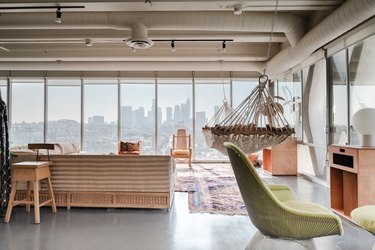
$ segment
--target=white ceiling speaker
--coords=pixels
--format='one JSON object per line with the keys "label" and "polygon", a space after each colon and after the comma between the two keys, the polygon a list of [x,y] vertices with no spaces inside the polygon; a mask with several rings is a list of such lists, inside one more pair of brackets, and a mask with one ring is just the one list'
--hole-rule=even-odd
{"label": "white ceiling speaker", "polygon": [[144,25],[144,24],[139,22],[137,23],[132,24],[132,33],[131,38],[126,41],[126,43],[129,47],[137,49],[146,49],[152,47],[154,43],[151,39],[148,38],[147,33],[148,33],[147,29]]}

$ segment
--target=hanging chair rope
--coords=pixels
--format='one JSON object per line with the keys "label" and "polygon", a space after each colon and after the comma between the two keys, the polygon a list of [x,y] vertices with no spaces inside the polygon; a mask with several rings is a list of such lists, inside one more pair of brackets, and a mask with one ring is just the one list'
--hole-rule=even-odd
{"label": "hanging chair rope", "polygon": [[273,100],[282,97],[273,97],[269,92],[267,86],[269,82],[268,76],[265,74],[270,54],[273,33],[277,12],[278,0],[276,0],[275,11],[272,23],[272,27],[267,54],[267,58],[264,69],[264,74],[260,76],[258,80],[259,84],[243,102],[233,111],[226,113],[225,111],[229,105],[224,101],[223,105],[209,122],[203,129],[203,132],[208,146],[216,149],[222,153],[227,154],[226,148],[223,145],[224,142],[231,142],[239,146],[246,153],[252,153],[273,145],[279,144],[291,135],[295,133],[294,129],[289,125],[286,119],[283,115],[283,106]]}
{"label": "hanging chair rope", "polygon": [[220,62],[220,68],[221,76],[222,86],[224,98],[224,102],[225,102],[227,101],[226,96],[225,87],[224,83],[223,76],[222,64],[223,60],[218,61]]}
{"label": "hanging chair rope", "polygon": [[272,43],[272,41],[274,33],[274,28],[278,11],[278,8],[279,0],[276,0],[274,13],[272,21],[272,24],[271,31],[269,39],[267,51],[267,55],[263,71],[263,75],[266,75],[266,71],[269,59],[270,59],[270,54]]}
{"label": "hanging chair rope", "polygon": [[[222,106],[218,109],[214,115],[204,128],[202,128],[204,132],[204,130],[209,129],[217,124],[221,123],[225,118],[233,112],[233,109],[229,104],[226,98],[225,86],[224,84],[222,66],[222,60],[219,61],[220,65],[221,79],[222,83],[223,97],[224,97]],[[213,147],[210,139],[206,136],[205,135],[206,142],[209,147]]]}

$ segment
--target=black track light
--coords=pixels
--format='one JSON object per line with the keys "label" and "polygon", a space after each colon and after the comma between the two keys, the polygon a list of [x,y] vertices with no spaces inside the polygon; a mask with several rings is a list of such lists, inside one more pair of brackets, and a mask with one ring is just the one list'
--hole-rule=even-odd
{"label": "black track light", "polygon": [[223,41],[222,44],[222,48],[221,52],[226,52],[226,41]]}
{"label": "black track light", "polygon": [[176,51],[176,47],[175,46],[174,41],[171,41],[171,48],[172,52],[175,52]]}
{"label": "black track light", "polygon": [[54,20],[56,23],[61,23],[62,21],[62,13],[60,7],[58,7],[56,11],[56,16]]}
{"label": "black track light", "polygon": [[243,9],[241,4],[235,4],[234,7],[234,15],[241,15],[243,13]]}

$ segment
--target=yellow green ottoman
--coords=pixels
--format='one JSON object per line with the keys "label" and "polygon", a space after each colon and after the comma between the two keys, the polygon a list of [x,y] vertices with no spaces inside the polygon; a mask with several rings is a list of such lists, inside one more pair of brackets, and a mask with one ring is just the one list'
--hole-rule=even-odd
{"label": "yellow green ottoman", "polygon": [[[355,209],[351,212],[351,216],[354,222],[355,222],[362,227],[370,232],[375,235],[375,205],[370,205],[361,207]],[[375,250],[375,246],[374,244],[373,250]]]}

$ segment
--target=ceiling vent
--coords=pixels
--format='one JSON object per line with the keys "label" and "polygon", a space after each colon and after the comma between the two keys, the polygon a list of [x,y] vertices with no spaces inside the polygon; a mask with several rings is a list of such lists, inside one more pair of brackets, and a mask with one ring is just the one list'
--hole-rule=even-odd
{"label": "ceiling vent", "polygon": [[126,44],[130,47],[137,49],[146,49],[152,47],[154,43],[151,39],[148,38],[147,34],[147,30],[143,23],[136,23],[132,24],[132,33],[131,38],[126,41]]}

